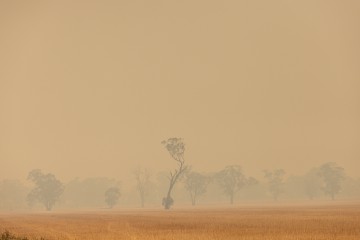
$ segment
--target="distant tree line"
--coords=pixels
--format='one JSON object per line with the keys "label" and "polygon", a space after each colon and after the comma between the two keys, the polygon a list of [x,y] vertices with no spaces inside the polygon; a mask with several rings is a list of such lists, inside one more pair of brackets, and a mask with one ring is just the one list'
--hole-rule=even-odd
{"label": "distant tree line", "polygon": [[[230,165],[217,172],[209,173],[195,171],[189,167],[178,179],[178,185],[172,185],[171,204],[187,202],[192,205],[196,205],[200,202],[205,203],[227,202],[231,205],[237,201],[271,199],[277,201],[281,199],[320,199],[326,197],[335,201],[338,195],[347,196],[360,197],[360,179],[355,180],[345,176],[344,169],[332,161],[310,170],[302,176],[287,176],[285,170],[281,169],[265,170],[262,180],[251,177],[247,177],[239,165]],[[138,168],[132,172],[134,181],[132,186],[127,186],[127,191],[122,190],[122,185],[117,179],[99,178],[75,179],[67,183],[63,183],[50,173],[44,173],[40,170],[34,170],[30,172],[28,178],[30,186],[26,186],[18,180],[0,180],[0,209],[14,210],[19,208],[36,207],[42,207],[50,212],[55,206],[74,208],[87,208],[102,207],[113,208],[118,204],[133,205],[137,201],[140,207],[161,205],[162,194],[168,193],[171,176],[163,172],[152,174],[146,168]]]}
{"label": "distant tree line", "polygon": [[83,208],[106,207],[110,209],[119,204],[130,205],[137,201],[140,207],[144,207],[148,204],[152,206],[158,206],[162,204],[165,209],[169,209],[176,202],[183,203],[187,201],[192,205],[196,205],[200,200],[204,203],[227,201],[230,205],[240,200],[259,200],[271,198],[275,201],[282,199],[302,199],[306,198],[310,200],[326,196],[334,201],[340,193],[360,197],[360,179],[356,180],[347,177],[343,168],[334,162],[329,162],[310,170],[302,176],[287,176],[286,170],[280,169],[264,170],[262,179],[256,179],[250,176],[246,176],[240,165],[229,165],[216,172],[208,173],[193,170],[185,161],[185,144],[181,138],[170,138],[162,142],[163,145],[177,165],[173,170],[168,173],[161,172],[153,176],[148,169],[139,167],[133,171],[133,187],[127,186],[127,192],[123,192],[121,182],[115,179],[103,178],[89,178],[81,180],[77,178],[65,184],[60,181],[54,174],[44,172],[39,169],[32,170],[28,175],[28,180],[32,187],[27,187],[18,180],[6,180],[0,181],[0,209],[11,209],[42,206],[45,210],[50,211],[56,206],[74,208]]}

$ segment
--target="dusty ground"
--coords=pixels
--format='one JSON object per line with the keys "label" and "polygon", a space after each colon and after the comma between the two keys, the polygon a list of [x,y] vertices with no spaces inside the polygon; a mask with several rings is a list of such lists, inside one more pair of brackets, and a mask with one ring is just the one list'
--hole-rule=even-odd
{"label": "dusty ground", "polygon": [[297,206],[241,206],[221,208],[198,208],[194,209],[188,208],[165,211],[161,209],[143,210],[92,211],[84,212],[22,213],[11,214],[7,213],[0,213],[0,231],[7,229],[14,233],[31,237],[38,237],[42,236],[51,239],[152,239],[250,239],[254,240],[279,239],[321,239],[326,240],[339,239],[360,240],[360,204],[336,205],[332,204],[324,206]]}

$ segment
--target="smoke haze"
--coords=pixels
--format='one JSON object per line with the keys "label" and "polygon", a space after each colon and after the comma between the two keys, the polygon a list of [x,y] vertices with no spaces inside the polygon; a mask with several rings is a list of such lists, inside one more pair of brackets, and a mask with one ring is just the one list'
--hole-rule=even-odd
{"label": "smoke haze", "polygon": [[354,1],[159,1],[0,1],[0,179],[25,179],[32,169],[39,168],[52,173],[64,181],[80,178],[106,176],[124,181],[132,178],[131,171],[138,166],[150,168],[153,172],[173,170],[175,163],[160,142],[170,137],[182,137],[186,145],[185,160],[196,171],[215,172],[227,165],[240,164],[247,175],[263,176],[263,169],[284,168],[288,174],[303,174],[314,167],[333,160],[346,169],[347,174],[355,178],[359,177],[360,147],[360,25],[360,1]]}

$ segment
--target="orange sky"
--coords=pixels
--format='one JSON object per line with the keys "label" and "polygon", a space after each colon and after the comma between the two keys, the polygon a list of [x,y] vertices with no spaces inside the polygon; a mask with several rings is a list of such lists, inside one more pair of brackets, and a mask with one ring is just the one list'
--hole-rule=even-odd
{"label": "orange sky", "polygon": [[174,1],[25,1],[3,0],[0,5],[0,178],[25,178],[30,169],[37,168],[54,173],[62,179],[92,176],[126,177],[133,168],[139,165],[167,171],[176,166],[159,142],[169,137],[183,137],[186,143],[186,161],[197,171],[216,171],[229,164],[240,164],[248,175],[261,176],[262,170],[281,167],[291,174],[300,174],[327,161],[335,161],[344,167],[349,175],[360,178],[360,1],[281,0],[215,1],[204,0]]}

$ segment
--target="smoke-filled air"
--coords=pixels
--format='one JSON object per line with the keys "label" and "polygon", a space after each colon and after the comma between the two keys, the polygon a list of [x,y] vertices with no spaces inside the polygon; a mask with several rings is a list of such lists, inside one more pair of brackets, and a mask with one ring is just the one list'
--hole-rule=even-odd
{"label": "smoke-filled air", "polygon": [[0,240],[103,239],[199,239],[290,240],[301,239],[328,240],[355,240],[360,238],[360,2],[355,0],[342,1],[338,0],[253,0],[150,0],[36,1],[4,0],[0,2]]}

